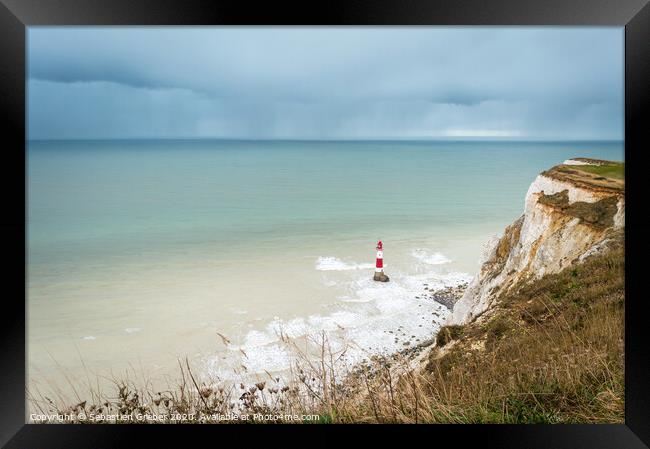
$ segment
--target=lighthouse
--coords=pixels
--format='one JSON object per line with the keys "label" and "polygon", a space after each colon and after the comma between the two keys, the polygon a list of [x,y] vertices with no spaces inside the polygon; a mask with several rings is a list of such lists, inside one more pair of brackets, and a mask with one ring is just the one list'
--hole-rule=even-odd
{"label": "lighthouse", "polygon": [[381,240],[379,240],[376,246],[376,262],[375,271],[373,279],[380,282],[389,282],[389,277],[383,273],[383,244]]}

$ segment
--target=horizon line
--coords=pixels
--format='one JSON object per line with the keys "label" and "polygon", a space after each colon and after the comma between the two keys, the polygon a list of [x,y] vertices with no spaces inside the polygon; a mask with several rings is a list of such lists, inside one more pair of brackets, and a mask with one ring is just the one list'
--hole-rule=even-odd
{"label": "horizon line", "polygon": [[624,142],[625,138],[610,138],[606,139],[590,138],[531,138],[509,137],[490,137],[486,136],[476,137],[425,137],[403,138],[396,137],[378,138],[261,138],[239,137],[146,137],[108,137],[86,138],[26,138],[25,142],[51,141],[72,142],[77,141],[81,142],[86,141],[203,141],[230,141],[263,142],[279,141],[290,142],[366,142],[370,141],[385,142],[395,142],[456,141],[461,142],[472,141],[519,142]]}

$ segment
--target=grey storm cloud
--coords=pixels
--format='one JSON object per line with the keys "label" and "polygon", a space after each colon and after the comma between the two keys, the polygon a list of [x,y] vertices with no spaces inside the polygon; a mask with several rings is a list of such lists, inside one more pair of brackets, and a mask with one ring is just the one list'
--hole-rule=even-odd
{"label": "grey storm cloud", "polygon": [[392,138],[505,137],[555,139],[621,139],[623,135],[623,28],[429,27],[312,28],[252,27],[33,27],[28,29],[28,130],[30,138],[232,137],[237,138]]}

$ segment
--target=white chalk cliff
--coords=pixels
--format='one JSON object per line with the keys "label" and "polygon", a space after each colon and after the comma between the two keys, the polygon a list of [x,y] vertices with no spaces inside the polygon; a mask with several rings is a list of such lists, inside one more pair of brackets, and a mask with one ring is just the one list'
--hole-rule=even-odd
{"label": "white chalk cliff", "polygon": [[604,249],[614,234],[621,233],[624,227],[625,203],[623,180],[607,178],[578,169],[583,165],[603,165],[609,162],[581,158],[567,161],[540,174],[530,186],[526,195],[524,212],[522,216],[504,230],[504,234],[487,245],[479,271],[460,300],[456,304],[450,319],[450,324],[463,324],[471,321],[491,307],[500,295],[513,290],[546,274],[559,272],[570,264],[581,262],[585,258]]}

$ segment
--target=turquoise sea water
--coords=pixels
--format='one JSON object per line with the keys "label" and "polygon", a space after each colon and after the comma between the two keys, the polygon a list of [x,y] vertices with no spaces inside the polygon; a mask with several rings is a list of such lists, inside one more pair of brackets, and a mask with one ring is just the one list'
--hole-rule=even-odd
{"label": "turquoise sea water", "polygon": [[59,259],[62,252],[74,260],[146,250],[151,247],[217,244],[222,252],[252,246],[263,247],[295,243],[302,239],[333,238],[337,236],[376,234],[393,230],[404,231],[424,226],[462,226],[482,222],[505,223],[521,212],[522,194],[538,172],[572,156],[623,159],[621,143],[386,142],[237,142],[211,141],[145,141],[37,142],[29,143],[28,196],[30,262],[36,263]]}
{"label": "turquoise sea water", "polygon": [[[539,172],[574,156],[623,160],[622,142],[414,142],[191,141],[36,141],[28,143],[28,319],[30,367],[47,371],[52,355],[63,366],[74,368],[81,352],[85,362],[99,371],[104,367],[121,367],[136,358],[149,367],[165,370],[180,352],[190,352],[220,374],[214,333],[219,330],[250,350],[275,344],[268,324],[281,322],[297,329],[327,329],[328,322],[345,323],[355,338],[385,344],[368,330],[367,316],[376,316],[371,326],[375,333],[394,307],[407,307],[394,298],[410,299],[422,279],[462,280],[476,272],[481,243],[522,214],[525,191]],[[384,239],[387,270],[394,280],[382,290],[365,280],[371,275],[376,238]],[[277,357],[277,352],[259,350],[260,367]]]}

